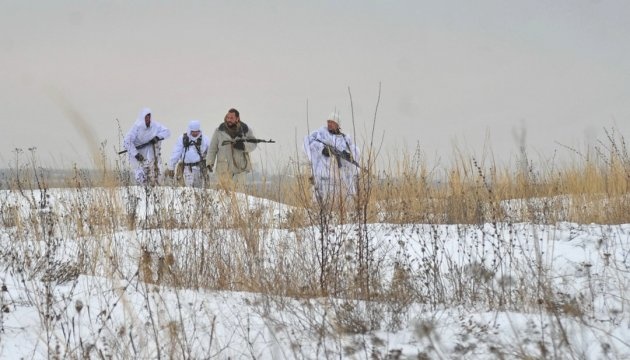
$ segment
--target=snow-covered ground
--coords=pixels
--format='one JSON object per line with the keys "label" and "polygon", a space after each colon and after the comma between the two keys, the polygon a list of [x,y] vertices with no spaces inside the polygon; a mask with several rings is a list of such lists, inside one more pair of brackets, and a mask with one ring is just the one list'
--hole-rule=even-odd
{"label": "snow-covered ground", "polygon": [[[472,225],[403,224],[333,224],[323,234],[317,223],[297,228],[289,225],[296,209],[267,200],[211,190],[203,191],[165,187],[150,191],[137,187],[112,188],[52,189],[45,192],[0,191],[2,217],[0,225],[0,359],[45,358],[127,358],[310,359],[333,358],[370,359],[471,359],[526,358],[630,359],[630,225],[504,223]],[[333,247],[337,283],[327,296],[310,296],[320,284],[322,246]],[[372,296],[353,291],[360,244],[367,244]]]}

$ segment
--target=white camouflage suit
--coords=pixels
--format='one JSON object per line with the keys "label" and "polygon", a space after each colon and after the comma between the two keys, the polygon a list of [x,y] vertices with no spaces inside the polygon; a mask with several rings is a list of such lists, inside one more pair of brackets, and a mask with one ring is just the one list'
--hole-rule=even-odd
{"label": "white camouflage suit", "polygon": [[[206,171],[205,162],[206,156],[209,148],[210,142],[208,137],[203,136],[200,127],[200,121],[193,120],[189,123],[187,133],[189,144],[187,148],[184,143],[184,134],[179,136],[172,153],[168,166],[169,169],[174,171],[177,164],[180,160],[184,162],[183,176],[185,185],[189,187],[204,187],[204,172]],[[192,131],[199,131],[199,133],[195,138],[192,134]],[[199,144],[198,149],[196,144]]]}
{"label": "white camouflage suit", "polygon": [[335,198],[339,198],[345,201],[356,193],[356,184],[359,168],[344,159],[338,159],[334,155],[326,156],[322,153],[326,144],[336,149],[341,152],[345,151],[349,152],[355,161],[359,162],[359,153],[350,136],[342,133],[336,134],[331,133],[325,125],[304,138],[304,148],[308,158],[311,163],[314,180],[315,192],[318,201],[322,201],[326,204],[331,202]]}
{"label": "white camouflage suit", "polygon": [[[160,163],[161,140],[154,144],[146,146],[141,149],[136,149],[137,146],[147,143],[156,136],[162,139],[167,139],[170,135],[170,130],[161,124],[151,119],[149,126],[145,125],[145,116],[151,113],[150,108],[143,108],[140,112],[134,124],[124,138],[124,146],[128,153],[130,164],[134,172],[135,179],[137,183],[142,185],[153,184],[157,184],[161,178],[159,162]],[[140,162],[136,158],[136,154],[141,154],[144,160]]]}

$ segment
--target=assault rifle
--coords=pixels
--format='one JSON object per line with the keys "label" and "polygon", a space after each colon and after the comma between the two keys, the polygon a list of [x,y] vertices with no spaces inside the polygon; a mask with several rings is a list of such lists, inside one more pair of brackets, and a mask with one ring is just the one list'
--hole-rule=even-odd
{"label": "assault rifle", "polygon": [[245,138],[245,139],[225,140],[220,144],[223,146],[230,144],[240,143],[244,142],[255,143],[275,143],[275,141],[270,139],[270,140],[259,139],[251,138]]}
{"label": "assault rifle", "polygon": [[354,165],[359,168],[359,169],[364,170],[361,166],[356,160],[352,159],[352,156],[350,152],[346,151],[340,151],[336,148],[318,139],[314,139],[317,141],[321,143],[327,148],[328,148],[329,153],[335,157],[337,161],[338,167],[342,167],[341,161],[340,160],[342,159]]}
{"label": "assault rifle", "polygon": [[[149,142],[139,145],[135,147],[138,151],[139,150],[150,145],[154,144],[155,143],[152,138]],[[117,153],[120,155],[128,152],[129,151],[125,149]],[[163,139],[158,137],[159,141],[162,141]]]}

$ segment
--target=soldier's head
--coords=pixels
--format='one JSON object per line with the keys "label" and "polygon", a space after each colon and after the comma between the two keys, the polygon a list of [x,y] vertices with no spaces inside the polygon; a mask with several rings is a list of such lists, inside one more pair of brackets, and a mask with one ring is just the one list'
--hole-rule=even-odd
{"label": "soldier's head", "polygon": [[226,115],[224,120],[225,120],[226,125],[231,128],[237,126],[240,121],[240,115],[239,111],[233,108],[231,108]]}
{"label": "soldier's head", "polygon": [[334,133],[338,133],[340,128],[340,120],[339,115],[337,112],[333,112],[328,116],[327,121],[327,128],[329,132]]}
{"label": "soldier's head", "polygon": [[200,121],[196,120],[192,120],[189,122],[188,129],[189,131],[191,136],[195,138],[199,136],[201,133],[200,125]]}
{"label": "soldier's head", "polygon": [[144,123],[147,128],[150,126],[151,122],[151,109],[147,107],[144,107],[140,112],[138,119],[139,121],[140,119],[144,120]]}

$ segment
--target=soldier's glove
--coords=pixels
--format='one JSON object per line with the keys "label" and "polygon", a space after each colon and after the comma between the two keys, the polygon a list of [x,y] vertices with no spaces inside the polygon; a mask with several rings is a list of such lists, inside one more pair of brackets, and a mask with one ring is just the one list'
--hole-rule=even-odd
{"label": "soldier's glove", "polygon": [[150,140],[150,143],[153,144],[157,143],[158,141],[163,140],[160,137],[156,136],[154,138]]}
{"label": "soldier's glove", "polygon": [[351,155],[348,151],[344,150],[341,157],[346,160],[351,160]]}
{"label": "soldier's glove", "polygon": [[135,155],[135,159],[140,162],[144,161],[145,159],[143,155],[139,153]]}
{"label": "soldier's glove", "polygon": [[233,148],[239,150],[245,150],[245,145],[244,141],[237,141],[233,143]]}
{"label": "soldier's glove", "polygon": [[168,169],[164,171],[166,172],[164,173],[165,177],[172,178],[174,177],[174,170]]}
{"label": "soldier's glove", "polygon": [[324,147],[322,151],[322,155],[326,157],[330,157],[330,152],[327,146],[324,146]]}
{"label": "soldier's glove", "polygon": [[210,173],[213,172],[213,166],[209,164],[207,166],[208,173],[209,171]]}

